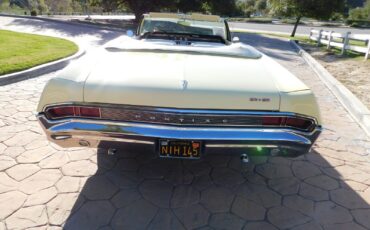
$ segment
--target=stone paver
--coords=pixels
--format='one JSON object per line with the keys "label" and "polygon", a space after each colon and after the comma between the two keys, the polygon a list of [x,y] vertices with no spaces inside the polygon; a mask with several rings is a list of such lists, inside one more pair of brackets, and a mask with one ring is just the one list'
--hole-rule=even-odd
{"label": "stone paver", "polygon": [[140,186],[139,190],[143,197],[152,203],[160,207],[167,208],[169,208],[170,204],[170,200],[173,188],[173,186],[163,181],[146,181]]}
{"label": "stone paver", "polygon": [[32,175],[40,170],[40,169],[37,165],[33,164],[19,164],[7,170],[6,171],[7,174],[14,179],[18,181],[21,181],[26,178]]}
{"label": "stone paver", "polygon": [[282,207],[275,207],[270,209],[267,214],[267,217],[270,222],[281,229],[289,229],[298,225],[306,223],[311,219],[297,211],[281,206]]}
{"label": "stone paver", "polygon": [[187,206],[183,208],[181,208],[174,210],[175,214],[184,225],[187,229],[193,229],[202,227],[207,225],[210,214],[207,210],[197,203],[196,205]]}
{"label": "stone paver", "polygon": [[61,225],[66,221],[68,217],[72,212],[72,211],[76,211],[83,203],[85,199],[81,197],[80,198],[78,193],[69,193],[65,194],[60,194],[53,199],[49,202],[46,204],[49,221],[49,223],[53,225]]}
{"label": "stone paver", "polygon": [[173,193],[171,201],[171,207],[174,208],[184,207],[190,205],[198,203],[200,199],[200,192],[196,190],[193,186],[187,185],[179,185],[181,186],[177,186],[173,192]]}
{"label": "stone paver", "polygon": [[0,194],[0,218],[1,220],[7,217],[11,214],[19,209],[23,204],[27,197],[26,195],[20,192],[16,191],[11,191],[13,192],[9,192]]}
{"label": "stone paver", "polygon": [[145,229],[153,219],[156,215],[159,209],[153,205],[142,199],[137,201],[118,210],[114,216],[111,224],[114,229]]}
{"label": "stone paver", "polygon": [[56,188],[54,187],[49,187],[51,188],[44,189],[32,194],[29,196],[24,204],[24,206],[31,206],[45,204],[55,197],[57,196],[58,192]]}
{"label": "stone paver", "polygon": [[235,230],[242,229],[242,228],[244,224],[244,220],[232,214],[228,213],[218,213],[220,214],[215,214],[211,216],[209,224],[212,228],[216,229]]}
{"label": "stone paver", "polygon": [[3,171],[15,165],[16,163],[16,161],[11,157],[3,155],[0,155],[0,171]]}
{"label": "stone paver", "polygon": [[62,173],[58,170],[49,169],[47,170],[42,170],[20,182],[19,189],[21,191],[24,193],[28,194],[32,194],[44,189],[52,186],[62,177]]}
{"label": "stone paver", "polygon": [[209,211],[213,213],[221,212],[225,212],[229,210],[232,203],[234,199],[234,195],[230,189],[218,186],[212,186],[206,189],[207,190],[202,191],[200,203]]}
{"label": "stone paver", "polygon": [[322,202],[318,202],[315,206],[315,210],[313,214],[315,218],[315,220],[325,225],[330,224],[346,223],[351,222],[353,218],[348,210],[342,207],[337,205],[330,201],[326,201]]}
{"label": "stone paver", "polygon": [[79,192],[80,184],[80,178],[78,177],[63,176],[56,184],[56,187],[59,193],[68,193]]}
{"label": "stone paver", "polygon": [[[120,151],[114,156],[108,156],[97,150],[80,148],[64,149],[48,142],[34,116],[40,94],[47,81],[57,72],[14,84],[0,87],[0,229],[89,229],[93,228],[110,229],[216,229],[304,229],[370,229],[370,141],[338,101],[286,41],[253,35],[240,35],[241,40],[253,45],[278,61],[310,86],[318,99],[325,129],[310,153],[295,159],[277,157],[271,158],[254,158],[255,162],[247,166],[241,164],[238,156],[208,156],[200,161],[163,160],[151,153],[131,151]],[[58,34],[65,30],[64,36],[71,36],[78,40],[88,36],[95,45],[101,44],[119,35],[106,31],[92,31],[86,36],[87,29],[69,25],[58,28]],[[11,29],[23,27],[28,31],[34,28],[30,23],[26,28],[17,21],[12,21]],[[38,23],[45,30],[52,30],[53,24]]]}
{"label": "stone paver", "polygon": [[289,208],[300,212],[307,215],[312,215],[314,212],[314,207],[315,203],[313,201],[309,200],[297,195],[291,195],[293,196],[288,196],[284,197],[283,201],[283,205]]}
{"label": "stone paver", "polygon": [[87,160],[81,160],[83,161],[79,161],[71,162],[63,166],[62,169],[63,174],[69,176],[90,176],[94,175],[97,169],[97,165]]}
{"label": "stone paver", "polygon": [[45,206],[41,205],[37,206],[35,206],[23,208],[20,209],[11,216],[6,220],[6,224],[9,229],[28,229],[34,227],[42,226],[47,224],[48,220]]}
{"label": "stone paver", "polygon": [[265,218],[266,210],[263,206],[260,205],[239,196],[234,200],[232,207],[231,212],[244,219],[244,220],[251,221],[263,220]]}
{"label": "stone paver", "polygon": [[148,229],[156,230],[159,229],[169,229],[184,230],[185,228],[171,211],[164,209],[163,209],[158,212],[158,213],[148,227]]}
{"label": "stone paver", "polygon": [[109,224],[112,217],[114,213],[115,209],[109,201],[90,201],[85,204],[70,218],[68,223],[65,226],[66,229],[73,229],[80,230],[82,225],[86,229],[98,229]]}

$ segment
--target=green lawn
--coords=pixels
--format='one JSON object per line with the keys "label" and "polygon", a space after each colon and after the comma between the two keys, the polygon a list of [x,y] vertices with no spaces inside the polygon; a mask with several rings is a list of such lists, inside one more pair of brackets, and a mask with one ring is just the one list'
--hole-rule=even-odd
{"label": "green lawn", "polygon": [[78,46],[72,42],[64,39],[29,34],[0,30],[0,75],[11,73],[23,70],[42,64],[60,59],[72,55],[78,51]]}

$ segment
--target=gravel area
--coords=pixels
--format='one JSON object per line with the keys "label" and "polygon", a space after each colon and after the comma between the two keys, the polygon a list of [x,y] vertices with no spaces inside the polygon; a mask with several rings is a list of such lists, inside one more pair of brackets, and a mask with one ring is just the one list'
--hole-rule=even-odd
{"label": "gravel area", "polygon": [[329,51],[326,51],[321,48],[309,45],[301,44],[300,45],[315,58],[337,79],[343,84],[353,93],[370,109],[370,60],[364,61],[358,58],[350,58],[342,57]]}

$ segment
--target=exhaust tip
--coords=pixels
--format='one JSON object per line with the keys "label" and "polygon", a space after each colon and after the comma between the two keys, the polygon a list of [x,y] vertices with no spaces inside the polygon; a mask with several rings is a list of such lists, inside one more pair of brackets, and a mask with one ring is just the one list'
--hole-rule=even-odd
{"label": "exhaust tip", "polygon": [[90,145],[90,143],[88,141],[84,140],[80,140],[79,143],[80,146],[85,147],[89,147]]}
{"label": "exhaust tip", "polygon": [[249,158],[247,154],[241,154],[241,159],[242,163],[245,163],[243,164],[249,163]]}
{"label": "exhaust tip", "polygon": [[55,140],[64,140],[69,139],[72,137],[69,135],[52,135],[51,137]]}
{"label": "exhaust tip", "polygon": [[271,148],[270,155],[274,157],[274,156],[278,156],[280,153],[280,149],[276,148],[272,149]]}
{"label": "exhaust tip", "polygon": [[117,150],[112,148],[109,148],[108,151],[108,155],[112,155],[111,156],[116,154]]}

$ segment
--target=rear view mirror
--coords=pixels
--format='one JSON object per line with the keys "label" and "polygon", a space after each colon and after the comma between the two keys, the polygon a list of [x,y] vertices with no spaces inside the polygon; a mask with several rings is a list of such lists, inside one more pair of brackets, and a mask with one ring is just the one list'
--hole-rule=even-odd
{"label": "rear view mirror", "polygon": [[240,41],[239,37],[233,37],[232,42],[235,43],[239,43]]}

